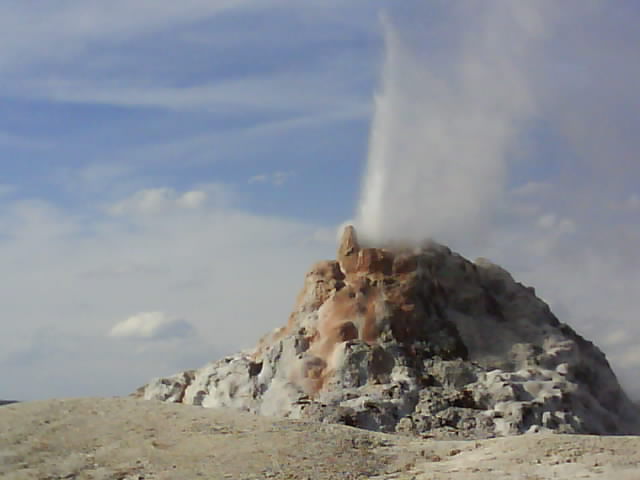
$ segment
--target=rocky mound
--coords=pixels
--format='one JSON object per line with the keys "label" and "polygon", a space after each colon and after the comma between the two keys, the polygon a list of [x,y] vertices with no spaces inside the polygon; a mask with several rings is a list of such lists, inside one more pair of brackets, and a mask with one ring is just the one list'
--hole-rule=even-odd
{"label": "rocky mound", "polygon": [[625,396],[602,351],[557,319],[533,289],[516,282],[508,272],[486,260],[469,261],[441,245],[430,243],[416,249],[390,248],[360,248],[353,227],[346,228],[338,252],[338,261],[323,261],[311,268],[288,324],[262,338],[255,349],[224,358],[199,369],[152,381],[135,394],[144,398],[212,407],[229,407],[259,414],[340,423],[377,431],[410,433],[424,436],[476,438],[546,430],[561,433],[609,434],[640,434],[640,417],[637,407]]}

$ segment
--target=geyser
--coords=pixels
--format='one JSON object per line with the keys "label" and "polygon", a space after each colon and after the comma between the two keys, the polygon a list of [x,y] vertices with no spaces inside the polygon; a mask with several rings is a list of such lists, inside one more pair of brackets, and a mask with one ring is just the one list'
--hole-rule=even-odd
{"label": "geyser", "polygon": [[[461,238],[472,236],[476,239],[488,225],[503,192],[510,146],[517,137],[520,125],[534,113],[534,103],[523,71],[531,50],[543,33],[541,16],[534,4],[485,2],[480,9],[473,2],[463,2],[451,8],[453,28],[445,34],[455,36],[453,43],[458,46],[454,51],[438,52],[436,46],[429,44],[425,49],[417,40],[407,41],[389,20],[383,19],[386,49],[381,88],[375,99],[375,108],[370,137],[369,157],[356,222],[363,241],[368,244],[383,245],[392,242],[418,242],[430,237],[459,247]],[[417,52],[431,52],[431,57]]]}

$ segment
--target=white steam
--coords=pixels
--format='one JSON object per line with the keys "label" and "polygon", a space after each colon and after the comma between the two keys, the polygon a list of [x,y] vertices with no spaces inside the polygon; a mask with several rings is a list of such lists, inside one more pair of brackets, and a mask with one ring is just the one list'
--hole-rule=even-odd
{"label": "white steam", "polygon": [[420,52],[438,49],[432,44],[426,48],[415,38],[409,43],[388,19],[383,20],[386,48],[381,90],[375,99],[375,112],[372,126],[368,164],[356,224],[365,242],[379,244],[395,241],[416,242],[431,238],[457,246],[463,236],[481,236],[503,192],[509,155],[523,123],[535,114],[535,103],[522,68],[544,34],[544,19],[533,2],[460,2],[453,10],[453,35],[457,47],[455,52],[426,59]]}

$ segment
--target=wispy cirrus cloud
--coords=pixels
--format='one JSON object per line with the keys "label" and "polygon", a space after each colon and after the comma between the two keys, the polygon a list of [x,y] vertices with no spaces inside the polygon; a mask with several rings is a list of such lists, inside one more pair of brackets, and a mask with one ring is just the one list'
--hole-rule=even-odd
{"label": "wispy cirrus cloud", "polygon": [[[325,32],[325,42],[344,42],[339,32],[326,37],[327,30],[309,19],[309,11],[323,11],[323,8],[311,6],[299,7],[289,0],[190,1],[178,8],[164,0],[156,2],[140,1],[135,6],[116,0],[106,8],[98,2],[61,2],[50,8],[36,9],[27,2],[13,2],[0,6],[0,30],[11,39],[0,46],[6,64],[0,66],[7,73],[0,84],[7,95],[51,101],[194,111],[231,112],[241,109],[280,111],[296,111],[349,109],[351,104],[368,101],[365,93],[357,100],[353,87],[368,81],[366,59],[346,49],[334,49],[332,55],[323,55],[324,46],[318,43],[318,32]],[[193,35],[194,25],[211,24],[210,28],[202,29],[202,35],[212,39],[213,45],[198,46],[189,41],[189,34]],[[259,31],[267,42],[279,37],[283,42],[269,48],[253,31]],[[267,16],[254,25],[246,25],[258,12]],[[229,41],[234,42],[233,55],[224,55]],[[297,43],[290,43],[290,28],[296,31]],[[25,76],[22,69],[36,69],[39,74]],[[171,56],[171,68],[165,69],[167,54]],[[28,25],[34,28],[18,29],[14,25]],[[238,30],[248,27],[246,34],[238,35]],[[309,54],[300,55],[306,44]],[[12,67],[18,68],[16,76],[11,74]]]}
{"label": "wispy cirrus cloud", "polygon": [[31,0],[10,0],[0,5],[0,49],[1,54],[0,68],[10,71],[19,68],[24,68],[36,62],[64,62],[67,58],[89,52],[97,42],[122,43],[134,36],[149,34],[162,29],[212,17],[235,10],[270,8],[279,4],[278,0],[259,1],[253,0],[186,0],[179,5],[167,0],[140,0],[134,4],[120,0],[111,1],[108,5],[94,0],[79,2],[75,0],[66,0],[47,5]]}
{"label": "wispy cirrus cloud", "polygon": [[[343,15],[367,8],[361,0],[348,5],[303,5],[287,0],[225,2],[191,0],[179,8],[167,1],[130,3],[117,1],[106,7],[98,2],[66,1],[36,9],[33,2],[5,2],[0,7],[0,36],[6,35],[8,41],[0,43],[0,94],[7,100],[18,121],[7,121],[6,138],[49,142],[39,155],[15,155],[17,147],[0,144],[0,154],[21,160],[10,169],[30,180],[23,158],[47,172],[33,189],[41,189],[49,179],[65,189],[65,195],[79,197],[113,190],[112,197],[140,188],[157,177],[161,183],[170,175],[189,176],[191,166],[251,160],[255,171],[258,155],[268,155],[284,164],[272,168],[289,170],[302,161],[313,161],[313,155],[300,155],[295,142],[304,136],[329,135],[330,128],[345,131],[341,124],[364,131],[370,108],[369,87],[377,53],[372,47],[379,41],[376,25],[369,22],[375,11],[342,19]],[[91,167],[91,178],[78,175]],[[74,182],[82,187],[75,191]]]}
{"label": "wispy cirrus cloud", "polygon": [[369,101],[364,94],[358,99],[351,90],[340,88],[340,78],[349,77],[353,64],[339,66],[340,61],[333,58],[327,64],[297,72],[259,73],[249,77],[221,81],[217,83],[178,87],[163,85],[157,78],[150,84],[135,86],[104,84],[98,79],[49,79],[22,83],[13,88],[13,95],[61,102],[99,104],[126,107],[141,107],[173,110],[200,111],[216,113],[236,113],[242,110],[254,111],[289,112],[299,113],[317,111],[348,111],[368,105]]}

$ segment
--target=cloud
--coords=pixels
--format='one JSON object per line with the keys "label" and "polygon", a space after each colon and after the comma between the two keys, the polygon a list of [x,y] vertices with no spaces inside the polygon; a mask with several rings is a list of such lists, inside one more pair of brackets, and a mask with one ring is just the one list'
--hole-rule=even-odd
{"label": "cloud", "polygon": [[[53,379],[77,395],[123,394],[153,377],[195,367],[224,354],[252,346],[266,332],[285,324],[306,271],[316,259],[332,257],[335,241],[315,236],[321,225],[272,216],[260,216],[239,208],[230,197],[229,203],[211,201],[216,189],[196,185],[181,191],[150,196],[168,207],[148,215],[142,207],[157,206],[139,191],[115,203],[129,205],[128,199],[143,200],[113,216],[94,207],[88,216],[42,200],[5,203],[0,210],[0,261],[11,275],[0,279],[0,299],[4,308],[0,346],[0,384],[7,386],[4,395],[21,399],[64,393]],[[167,316],[168,325],[148,317],[131,317],[132,312],[149,312],[149,305],[157,312],[175,312],[176,317]],[[143,336],[165,337],[191,330],[184,324],[170,322],[176,318],[186,319],[196,334],[165,341],[150,341]],[[114,331],[131,334],[124,343],[104,334],[114,329],[114,318],[130,322]],[[187,192],[207,192],[207,200],[196,209],[175,205],[179,201],[199,203],[198,196]],[[97,374],[109,380],[103,387],[88,380]],[[53,377],[45,381],[42,377],[43,364]],[[130,369],[125,365],[141,362],[140,368]],[[69,387],[69,374],[74,376],[76,384]],[[163,187],[145,190],[164,192]],[[44,332],[34,339],[34,330]],[[190,351],[197,353],[188,358],[184,357]],[[58,334],[47,334],[53,328]]]}
{"label": "cloud", "polygon": [[615,330],[610,333],[603,338],[603,345],[610,347],[620,345],[627,343],[632,340],[628,335],[626,331],[622,329],[618,329],[620,330]]}
{"label": "cloud", "polygon": [[279,171],[274,173],[266,174],[261,174],[250,177],[248,181],[249,184],[270,184],[277,187],[284,185],[290,178],[294,176],[294,172],[285,172]]}
{"label": "cloud", "polygon": [[626,207],[630,210],[635,211],[640,210],[640,196],[636,193],[632,193],[628,198],[626,202]]}
{"label": "cloud", "polygon": [[635,349],[630,349],[622,355],[618,357],[619,363],[624,367],[636,370],[640,367],[640,353]]}
{"label": "cloud", "polygon": [[173,189],[167,188],[155,188],[153,189],[146,189],[136,193],[130,197],[110,207],[109,212],[114,215],[120,215],[128,213],[132,213],[147,214],[165,210],[170,207],[177,206],[176,193]]}
{"label": "cloud", "polygon": [[553,230],[555,234],[560,234],[571,233],[575,232],[576,228],[575,223],[570,219],[565,218],[563,219],[558,218],[556,214],[550,213],[542,215],[538,218],[537,223],[538,227],[548,230]]}
{"label": "cloud", "polygon": [[44,150],[49,146],[47,142],[37,139],[27,137],[6,132],[7,131],[0,131],[0,147],[9,147],[24,150]]}
{"label": "cloud", "polygon": [[17,187],[14,185],[4,184],[0,184],[0,197],[3,196],[9,195],[17,191]]}
{"label": "cloud", "polygon": [[[62,195],[82,206],[98,193],[109,202],[152,184],[180,188],[193,181],[193,165],[231,164],[239,160],[249,165],[257,156],[283,159],[265,171],[294,169],[294,161],[314,162],[313,151],[301,157],[298,145],[305,143],[302,137],[333,136],[337,129],[345,139],[352,128],[358,136],[370,111],[369,88],[375,56],[369,44],[378,41],[374,26],[364,19],[376,14],[360,0],[346,6],[301,4],[288,0],[244,1],[231,2],[190,0],[179,9],[165,0],[130,4],[116,0],[106,9],[92,1],[81,4],[66,1],[54,8],[31,8],[28,2],[2,2],[0,12],[0,52],[0,88],[20,120],[11,122],[15,130],[0,134],[0,148],[12,143],[7,158],[13,158],[17,138],[30,142],[41,137],[48,145],[42,156],[23,151],[12,170],[29,170],[23,166],[37,164],[43,171],[43,183],[55,182],[53,196]],[[329,142],[307,143],[310,149],[339,148]],[[250,176],[256,165],[250,165],[238,178]],[[344,18],[342,13],[359,11],[365,14]],[[188,40],[195,35],[207,41],[203,44]],[[35,176],[26,174],[23,182],[31,182]],[[360,145],[353,135],[350,147]],[[91,115],[91,122],[83,121],[85,115]]]}
{"label": "cloud", "polygon": [[556,216],[553,214],[546,214],[538,218],[538,226],[544,229],[550,229],[554,227],[556,225],[557,221]]}
{"label": "cloud", "polygon": [[131,338],[126,341],[116,341],[103,335],[90,335],[80,332],[68,324],[36,328],[20,346],[14,345],[0,354],[0,375],[3,379],[2,395],[13,395],[16,399],[25,401],[47,398],[65,398],[91,395],[109,397],[129,394],[146,382],[158,376],[165,376],[206,363],[230,352],[218,350],[210,343],[196,336],[180,338],[173,341],[152,341]]}
{"label": "cloud", "polygon": [[[183,0],[179,6],[173,0],[139,0],[132,4],[126,0],[111,0],[108,6],[94,0],[80,2],[63,0],[55,5],[42,5],[32,0],[7,0],[0,5],[0,59],[0,68],[10,71],[44,61],[51,63],[63,63],[71,57],[76,57],[91,51],[96,44],[102,44],[106,46],[121,45],[133,39],[152,35],[160,31],[171,31],[173,41],[179,40],[182,35],[175,35],[183,25],[196,25],[190,31],[192,35],[198,26],[214,19],[253,14],[261,20],[271,13],[274,21],[294,12],[307,30],[319,29],[325,36],[320,40],[333,39],[333,31],[317,26],[320,24],[372,32],[371,17],[375,16],[381,0],[353,0],[346,4],[332,0],[316,4],[301,4],[292,0]],[[251,35],[254,31],[239,33],[225,28],[208,31],[205,27],[207,47],[220,45],[225,49]],[[277,38],[281,44],[291,45],[289,31],[284,31]],[[256,36],[256,42],[270,43],[274,42],[274,35]]]}
{"label": "cloud", "polygon": [[[154,143],[117,150],[117,155],[141,170],[151,166],[158,168],[168,165],[175,165],[178,159],[181,165],[210,164],[217,162],[229,161],[230,157],[242,159],[254,156],[263,158],[265,150],[274,150],[282,147],[291,137],[306,135],[315,136],[315,132],[338,127],[346,123],[365,118],[370,112],[368,105],[361,105],[351,110],[345,110],[316,113],[258,122],[250,125],[226,130],[191,134],[181,138],[159,139]],[[295,161],[302,161],[297,157]]]}
{"label": "cloud", "polygon": [[[0,6],[0,29],[10,40],[0,46],[0,72],[7,71],[1,84],[5,94],[17,99],[122,107],[130,109],[153,109],[232,116],[244,113],[300,116],[304,114],[353,111],[369,103],[361,87],[369,81],[370,66],[358,46],[344,41],[343,29],[325,28],[307,19],[308,13],[324,9],[283,0],[190,1],[180,10],[163,0],[153,3],[139,2],[134,6],[115,0],[107,10],[92,2],[85,5],[70,3],[62,7],[35,12],[29,8]],[[187,40],[195,31],[213,39],[212,44],[202,46]],[[323,54],[320,36],[325,37],[324,42],[339,42],[330,55]],[[33,29],[15,29],[16,24],[39,26]],[[256,22],[257,12],[263,13],[268,21]],[[290,42],[290,29],[294,29],[295,43]]]}
{"label": "cloud", "polygon": [[265,183],[269,182],[270,179],[268,175],[264,174],[259,174],[261,175],[256,175],[249,178],[248,183],[251,184],[261,183]]}
{"label": "cloud", "polygon": [[181,195],[177,200],[178,205],[184,208],[190,208],[192,209],[201,207],[207,199],[207,193],[202,191],[190,191]]}
{"label": "cloud", "polygon": [[180,193],[173,189],[168,187],[144,189],[136,192],[127,198],[108,207],[107,210],[111,215],[118,216],[133,214],[138,215],[145,215],[162,214],[176,209],[189,210],[195,210],[203,207],[208,200],[215,200],[218,206],[226,202],[229,195],[228,190],[221,185],[212,185],[207,186],[208,191],[198,190],[194,190]]}
{"label": "cloud", "polygon": [[158,85],[158,79],[152,79],[153,83],[139,86],[102,85],[100,79],[79,80],[49,79],[45,82],[37,80],[22,83],[13,90],[15,96],[46,99],[59,102],[98,104],[126,107],[145,107],[192,111],[206,111],[219,114],[226,113],[231,114],[246,111],[302,112],[334,110],[351,110],[366,102],[365,98],[359,99],[339,89],[335,71],[339,69],[346,70],[333,58],[326,65],[295,72],[278,72],[274,74],[256,74],[251,77],[222,81],[215,84],[184,87],[173,87]]}
{"label": "cloud", "polygon": [[110,183],[114,181],[122,181],[124,176],[125,177],[133,171],[132,166],[112,163],[107,164],[103,163],[91,163],[79,169],[66,170],[67,177],[73,178],[73,187],[77,188],[80,186],[87,188],[94,189],[102,185]]}
{"label": "cloud", "polygon": [[39,5],[35,9],[32,1],[5,1],[0,7],[0,24],[2,52],[0,68],[11,71],[34,62],[39,62],[49,57],[49,61],[62,61],[70,56],[86,52],[98,40],[116,44],[133,36],[138,36],[185,23],[212,17],[231,10],[261,9],[274,6],[277,1],[232,0],[186,0],[178,7],[175,3],[167,0],[140,0],[134,5],[124,0],[112,0],[107,7],[99,2],[89,1],[80,3],[69,1],[52,6]]}
{"label": "cloud", "polygon": [[188,321],[181,319],[169,318],[164,312],[143,312],[129,317],[113,326],[109,333],[110,337],[131,338],[153,340],[179,338],[187,337],[196,333],[194,328]]}
{"label": "cloud", "polygon": [[550,184],[545,182],[529,181],[524,184],[517,187],[511,190],[511,195],[518,197],[526,197],[535,196],[543,194],[552,188]]}

